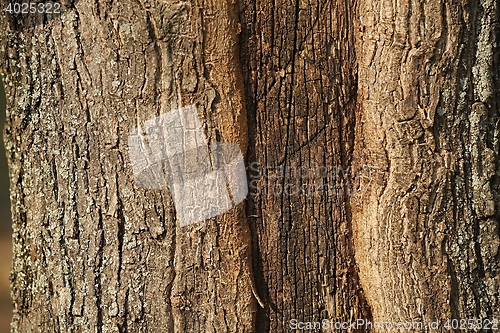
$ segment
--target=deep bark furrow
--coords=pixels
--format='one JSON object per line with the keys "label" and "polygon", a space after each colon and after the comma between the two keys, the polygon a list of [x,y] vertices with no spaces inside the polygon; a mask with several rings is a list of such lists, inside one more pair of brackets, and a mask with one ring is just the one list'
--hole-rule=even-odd
{"label": "deep bark furrow", "polygon": [[[352,3],[285,1],[269,3],[258,1],[245,1],[243,5],[243,28],[242,39],[243,59],[247,66],[246,73],[250,134],[254,133],[248,161],[256,166],[250,173],[251,182],[249,215],[256,217],[251,220],[255,247],[259,260],[254,261],[259,294],[265,297],[266,309],[258,310],[256,331],[261,332],[280,332],[290,330],[290,320],[319,321],[326,319],[345,320],[370,317],[369,310],[363,300],[362,292],[357,286],[357,271],[353,256],[352,239],[346,207],[349,193],[345,192],[350,180],[350,175],[343,179],[333,176],[349,167],[353,143],[355,74],[353,40],[353,24],[346,19],[354,8]],[[305,191],[321,186],[330,186],[327,190]],[[288,187],[293,193],[284,192]]]}

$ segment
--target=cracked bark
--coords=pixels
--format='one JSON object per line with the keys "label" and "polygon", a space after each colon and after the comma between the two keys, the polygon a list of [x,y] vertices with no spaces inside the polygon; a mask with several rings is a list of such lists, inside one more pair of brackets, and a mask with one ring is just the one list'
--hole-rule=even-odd
{"label": "cracked bark", "polygon": [[[499,122],[498,3],[492,0],[392,3],[365,0],[325,1],[278,0],[206,1],[80,1],[66,4],[62,17],[25,17],[21,20],[0,15],[0,66],[8,96],[8,123],[5,134],[10,167],[14,237],[14,259],[11,279],[15,309],[13,332],[289,332],[289,320],[307,321],[372,319],[376,321],[427,321],[455,318],[500,318],[499,289]],[[208,141],[225,141],[239,144],[247,159],[250,194],[245,204],[209,221],[183,228],[176,224],[174,207],[168,190],[143,190],[135,185],[126,150],[127,136],[134,127],[169,110],[196,103]],[[263,308],[257,307],[256,294],[262,298]]]}
{"label": "cracked bark", "polygon": [[356,173],[351,170],[352,152],[354,141],[356,87],[356,69],[354,47],[354,1],[247,1],[242,2],[242,48],[246,72],[249,128],[250,195],[248,209],[254,244],[254,271],[259,294],[263,296],[266,307],[257,311],[256,332],[285,332],[290,330],[290,321],[294,319],[304,322],[321,322],[324,318],[340,321],[354,321],[358,318],[371,319],[371,314],[359,284],[354,254],[349,197],[352,191],[351,178]]}

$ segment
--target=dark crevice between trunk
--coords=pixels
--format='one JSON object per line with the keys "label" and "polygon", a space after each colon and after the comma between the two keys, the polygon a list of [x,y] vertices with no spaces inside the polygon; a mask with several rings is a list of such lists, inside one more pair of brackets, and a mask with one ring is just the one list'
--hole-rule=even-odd
{"label": "dark crevice between trunk", "polygon": [[[339,34],[347,39],[341,41],[338,69],[342,69],[340,82],[330,87],[343,101],[336,105],[335,118],[328,116],[329,121],[336,121],[339,129],[337,141],[340,148],[340,165],[344,173],[345,188],[343,197],[345,212],[341,218],[348,222],[348,244],[336,244],[345,241],[339,238],[337,224],[333,225],[332,241],[336,243],[332,247],[336,249],[347,247],[348,257],[344,257],[340,252],[331,253],[330,265],[338,266],[348,262],[348,272],[338,272],[337,268],[333,268],[335,274],[347,274],[349,286],[347,290],[340,288],[336,279],[343,278],[339,275],[331,276],[329,280],[333,295],[341,299],[355,297],[353,304],[356,308],[357,318],[372,320],[371,310],[367,302],[362,288],[359,283],[358,270],[354,257],[354,250],[350,196],[356,194],[354,186],[356,170],[352,170],[352,161],[357,105],[357,78],[354,32],[355,1],[347,0],[339,5],[339,11],[345,14],[344,28]],[[259,161],[257,143],[266,140],[261,137],[262,124],[259,125],[259,103],[266,105],[266,96],[260,95],[263,90],[269,92],[268,81],[273,82],[281,80],[264,71],[258,36],[262,32],[255,27],[258,22],[259,4],[253,1],[240,2],[240,19],[242,26],[240,37],[240,52],[245,82],[247,101],[247,114],[249,142],[247,160],[249,180],[254,179],[256,170],[250,165]],[[247,202],[247,213],[252,234],[253,258],[253,268],[258,293],[264,300],[266,308],[258,308],[256,318],[256,332],[270,332],[272,320],[269,316],[273,313],[280,315],[280,305],[272,303],[265,268],[269,263],[264,262],[266,256],[262,252],[261,244],[263,235],[258,233],[265,228],[262,213],[262,201],[251,197],[252,188],[250,188],[250,196]],[[285,151],[282,162],[285,170],[284,183],[287,178],[287,153],[293,155],[301,151],[288,144],[291,123],[294,119],[292,113],[295,61],[298,56],[296,48],[298,44],[299,16],[298,4],[295,2],[295,39],[290,42],[294,47],[291,63],[291,85],[287,90],[288,123],[284,125],[288,128],[283,130],[287,142],[280,148]],[[288,216],[292,219],[284,204],[285,197],[281,197],[281,221]],[[321,312],[320,316],[324,315],[325,305],[318,305],[319,309],[299,309],[311,313],[313,317],[316,312]],[[288,238],[290,226],[280,229],[281,237]],[[327,313],[329,317],[324,319],[335,319],[336,315],[345,316],[350,314]],[[298,304],[295,299],[292,304],[284,304],[289,306],[289,311],[298,312],[293,310]],[[271,240],[280,244],[286,244],[286,239]],[[275,24],[270,27],[274,36]],[[271,47],[278,48],[276,40]],[[260,156],[260,160],[266,160],[265,156]],[[305,296],[296,291],[297,296]],[[314,138],[319,137],[320,132]],[[268,149],[274,149],[271,145]],[[350,303],[349,299],[344,303]]]}

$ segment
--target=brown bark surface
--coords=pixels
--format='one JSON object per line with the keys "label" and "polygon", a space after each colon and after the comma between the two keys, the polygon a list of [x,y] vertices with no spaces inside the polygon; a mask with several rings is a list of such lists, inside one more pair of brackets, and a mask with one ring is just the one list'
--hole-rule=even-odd
{"label": "brown bark surface", "polygon": [[500,315],[500,288],[499,170],[499,126],[500,84],[498,1],[479,0],[452,2],[422,1],[396,4],[374,1],[359,1],[359,24],[356,30],[356,50],[359,68],[358,87],[358,109],[356,131],[355,165],[374,165],[379,170],[365,194],[354,199],[352,220],[355,228],[355,250],[361,281],[376,321],[405,321],[411,319],[426,322],[451,319],[498,319]]}
{"label": "brown bark surface", "polygon": [[354,47],[354,1],[244,1],[242,10],[244,27],[242,49],[245,53],[250,147],[249,164],[250,195],[248,213],[254,237],[254,266],[258,292],[264,297],[266,308],[258,310],[256,332],[286,332],[290,330],[290,320],[295,319],[302,322],[320,322],[324,319],[333,319],[340,322],[354,321],[358,318],[370,319],[370,313],[359,284],[354,256],[349,199],[352,189],[353,172],[350,168],[354,136],[356,91],[356,69]]}
{"label": "brown bark surface", "polygon": [[143,190],[135,184],[127,151],[127,138],[131,130],[151,118],[182,106],[196,104],[209,141],[237,142],[245,153],[247,144],[246,117],[236,35],[238,29],[234,5],[230,2],[126,1],[81,1],[65,8],[65,13],[42,24],[29,24],[30,16],[24,16],[22,22],[11,17],[2,16],[2,52],[0,57],[9,100],[8,124],[5,134],[10,162],[14,228],[14,255],[12,286],[15,308],[13,332],[252,332],[256,301],[252,292],[250,241],[243,204],[226,214],[202,223],[182,228],[177,225],[169,190]]}
{"label": "brown bark surface", "polygon": [[[62,16],[0,16],[0,68],[8,95],[8,123],[5,133],[10,169],[14,237],[14,259],[11,277],[15,311],[12,332],[289,332],[291,319],[304,322],[374,320],[424,322],[461,318],[500,319],[499,135],[500,123],[499,4],[493,0],[423,1],[400,3],[367,0],[323,1],[250,0],[232,1],[97,1],[65,1]],[[134,180],[126,144],[131,131],[153,117],[195,103],[208,141],[237,143],[245,155],[249,182],[248,200],[220,216],[186,227],[179,227],[170,190],[142,190]]]}

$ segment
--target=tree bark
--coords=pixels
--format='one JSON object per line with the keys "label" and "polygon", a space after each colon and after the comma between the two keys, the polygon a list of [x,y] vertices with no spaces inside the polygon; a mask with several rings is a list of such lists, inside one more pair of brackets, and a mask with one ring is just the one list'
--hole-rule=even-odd
{"label": "tree bark", "polygon": [[135,184],[127,151],[127,139],[130,132],[145,121],[182,106],[196,104],[209,142],[217,140],[237,143],[245,153],[247,144],[246,117],[241,70],[237,47],[237,13],[231,1],[199,2],[128,1],[112,2],[81,1],[73,5],[67,5],[62,15],[41,23],[34,17],[3,17],[1,63],[9,100],[8,123],[5,134],[10,165],[14,239],[14,255],[12,275],[12,292],[15,306],[13,332],[253,332],[256,300],[252,290],[250,238],[243,204],[221,216],[202,223],[181,228],[176,221],[171,196],[168,190],[144,190]]}
{"label": "tree bark", "polygon": [[243,2],[242,14],[243,30],[242,47],[246,72],[250,146],[249,163],[250,192],[248,213],[254,237],[254,268],[258,291],[264,298],[267,307],[258,310],[256,332],[286,332],[293,328],[290,321],[294,319],[300,322],[321,322],[325,319],[343,322],[354,321],[358,318],[371,319],[371,314],[359,283],[354,254],[349,197],[353,189],[351,163],[354,140],[356,93],[356,68],[354,48],[354,1],[248,1]]}
{"label": "tree bark", "polygon": [[500,270],[499,185],[500,84],[498,2],[478,0],[453,2],[420,2],[395,5],[381,2],[360,1],[356,45],[359,70],[355,165],[374,165],[381,172],[375,173],[371,186],[363,181],[360,186],[369,188],[364,195],[354,198],[353,213],[356,255],[361,281],[376,321],[401,321],[413,318],[427,323],[437,319],[444,323],[449,319],[499,319]]}
{"label": "tree bark", "polygon": [[[499,4],[493,0],[391,3],[370,0],[320,1],[253,0],[229,1],[64,1],[62,15],[0,15],[0,69],[6,84],[8,111],[5,138],[10,167],[14,252],[11,280],[15,309],[12,332],[289,332],[292,322],[354,322],[358,319],[376,322],[440,322],[439,331],[452,331],[442,326],[447,319],[500,319],[499,132],[500,121]],[[194,103],[208,143],[225,141],[238,144],[246,159],[249,194],[246,202],[217,217],[185,227],[180,227],[170,190],[142,189],[134,179],[127,144],[131,131],[159,115]],[[386,331],[363,327],[348,327],[347,332]],[[429,332],[428,326],[411,330]]]}

